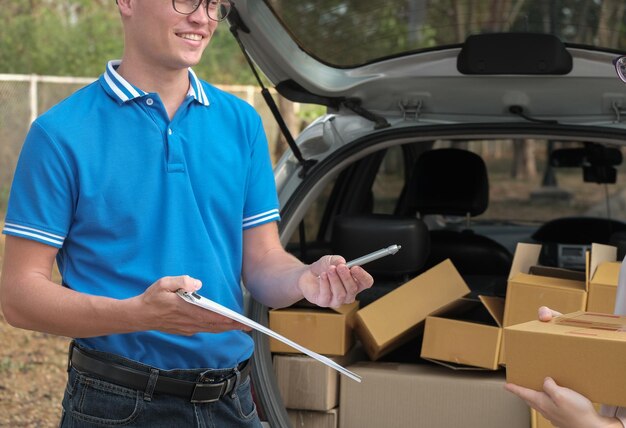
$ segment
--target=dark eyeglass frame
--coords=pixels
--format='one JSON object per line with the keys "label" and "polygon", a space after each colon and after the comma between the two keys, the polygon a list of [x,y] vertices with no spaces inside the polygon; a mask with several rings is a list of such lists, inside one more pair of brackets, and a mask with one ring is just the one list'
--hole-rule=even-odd
{"label": "dark eyeglass frame", "polygon": [[616,72],[618,76],[622,82],[626,83],[626,55],[623,55],[613,59],[613,64],[615,67]]}
{"label": "dark eyeglass frame", "polygon": [[[176,4],[177,0],[172,0],[172,6],[175,11],[183,15],[191,15],[197,11],[200,6],[204,3],[205,5],[205,10],[209,19],[217,22],[221,22],[225,20],[229,14],[231,10],[234,3],[229,0],[200,0],[192,11],[188,12],[182,12],[177,9]],[[224,7],[225,11],[221,19],[217,19],[212,17],[209,11],[209,3],[212,2],[218,3],[218,8]]]}

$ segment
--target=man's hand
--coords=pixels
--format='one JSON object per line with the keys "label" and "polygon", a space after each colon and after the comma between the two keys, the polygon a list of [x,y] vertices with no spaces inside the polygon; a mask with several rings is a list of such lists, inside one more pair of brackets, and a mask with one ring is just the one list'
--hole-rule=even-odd
{"label": "man's hand", "polygon": [[538,411],[556,427],[567,428],[592,428],[608,427],[623,428],[621,423],[617,419],[600,416],[594,408],[592,403],[584,396],[570,389],[557,385],[553,379],[549,377],[544,380],[543,391],[537,391],[509,383],[505,384],[505,389],[515,394],[524,400],[531,407]]}
{"label": "man's hand", "polygon": [[197,291],[202,285],[200,281],[186,276],[166,277],[162,278],[155,282],[141,295],[137,297],[139,305],[138,310],[143,311],[141,330],[155,330],[182,335],[190,335],[202,332],[218,333],[233,330],[243,330],[250,331],[249,327],[234,321],[229,318],[190,304],[181,299],[175,292],[180,289],[189,292]]}
{"label": "man's hand", "polygon": [[311,265],[299,278],[298,287],[308,301],[322,307],[337,307],[354,301],[357,294],[373,285],[373,277],[358,265],[348,269],[344,257],[336,255],[326,255]]}

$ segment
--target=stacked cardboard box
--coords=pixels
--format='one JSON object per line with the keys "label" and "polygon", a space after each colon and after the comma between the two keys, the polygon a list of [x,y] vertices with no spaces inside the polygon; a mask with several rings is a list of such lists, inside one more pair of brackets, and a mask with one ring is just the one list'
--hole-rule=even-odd
{"label": "stacked cardboard box", "polygon": [[[538,263],[541,246],[534,244],[518,243],[508,281],[503,324],[505,328],[517,324],[537,319],[539,306],[547,306],[562,313],[585,310],[587,301],[587,284],[584,273],[564,269],[539,267]],[[506,364],[506,336],[502,342],[500,353],[500,364]]]}
{"label": "stacked cardboard box", "polygon": [[[324,412],[335,408],[339,403],[339,374],[334,370],[307,356],[291,355],[275,355],[273,359],[278,387],[285,406],[289,409],[320,411]],[[333,359],[344,366],[344,361]]]}
{"label": "stacked cardboard box", "polygon": [[588,258],[587,268],[588,294],[587,311],[605,313],[614,313],[615,300],[621,263],[616,261],[617,255],[617,247],[598,244],[592,244],[590,256]]}
{"label": "stacked cardboard box", "polygon": [[287,411],[291,424],[293,428],[338,428],[339,416],[338,409],[333,409],[326,412],[315,412],[303,410],[296,410],[288,409]]}
{"label": "stacked cardboard box", "polygon": [[446,368],[429,364],[401,364],[381,362],[360,362],[348,368],[362,376],[363,382],[359,384],[355,382],[342,382],[340,398],[341,405],[340,420],[340,428],[382,427],[389,428],[424,427],[437,428],[461,427],[470,428],[503,427],[512,428],[530,428],[530,412],[525,403],[513,395],[504,390],[504,376],[502,372],[483,371],[470,371],[454,372]]}
{"label": "stacked cardboard box", "polygon": [[[337,428],[338,418],[339,374],[332,369],[307,356],[297,355],[281,355],[277,353],[298,353],[300,352],[274,339],[270,339],[270,349],[274,354],[274,367],[279,389],[293,426],[301,428]],[[269,311],[269,328],[316,352],[330,357],[343,366],[353,363],[359,354],[354,345],[353,320],[358,306],[358,301],[335,309],[296,307]]]}
{"label": "stacked cardboard box", "polygon": [[[428,364],[408,364],[362,362],[348,368],[363,376],[362,384],[341,380],[340,428],[379,426],[392,427],[420,426],[439,427],[459,426],[472,427],[529,427],[530,413],[526,404],[503,389],[504,372],[458,372]],[[483,296],[478,300],[467,299],[470,290],[450,260],[446,260],[356,313],[355,331],[371,360],[378,360],[425,329],[421,354],[443,363],[497,369],[502,329],[504,300]],[[462,317],[469,312],[482,312],[479,318],[490,321],[484,324]],[[417,363],[419,349],[414,356]]]}
{"label": "stacked cardboard box", "polygon": [[[469,303],[450,305],[447,310],[436,316],[430,315],[426,321],[425,333],[421,353],[422,357],[457,369],[472,367],[495,370],[505,362],[505,351],[502,327],[537,319],[537,309],[545,305],[563,313],[586,309],[588,282],[585,273],[571,270],[537,266],[541,249],[540,245],[522,243],[517,246],[509,276],[506,301],[495,297],[479,296],[480,301],[474,301],[473,317],[464,316]],[[482,311],[485,315],[476,318],[476,310]],[[483,322],[477,322],[481,317]]]}
{"label": "stacked cardboard box", "polygon": [[[445,427],[459,425],[470,427],[506,426],[529,428],[530,412],[525,403],[503,389],[504,373],[495,371],[485,372],[454,371],[431,364],[418,364],[419,350],[415,351],[415,364],[373,363],[418,335],[425,328],[422,355],[445,364],[497,369],[505,305],[502,299],[481,296],[480,300],[467,299],[470,290],[450,260],[446,260],[360,310],[351,307],[339,312],[292,308],[270,312],[270,328],[318,352],[329,355],[344,355],[351,344],[352,325],[370,360],[348,367],[364,377],[362,384],[341,378],[337,373],[309,358],[296,355],[275,355],[274,361],[279,387],[293,425],[302,428],[335,426],[338,414],[339,426],[343,428],[373,426],[414,426]],[[490,320],[485,325],[463,316],[469,311],[484,313],[479,318]],[[271,350],[275,352],[293,352],[275,342]],[[340,397],[336,396],[338,382],[340,386]],[[345,357],[339,364],[347,365]]]}
{"label": "stacked cardboard box", "polygon": [[[507,380],[540,391],[546,375],[553,377],[558,384],[578,391],[593,401],[622,406],[626,405],[621,385],[626,379],[626,373],[621,356],[626,352],[626,317],[612,316],[621,264],[615,261],[617,253],[616,248],[593,243],[587,257],[585,283],[587,312],[577,304],[578,298],[567,302],[565,297],[571,297],[576,291],[562,292],[561,307],[557,302],[533,301],[534,312],[539,305],[545,305],[565,314],[548,322],[541,322],[533,318],[523,322],[524,318],[508,318],[505,309],[505,333]],[[533,420],[536,426],[551,426],[536,413]],[[511,297],[507,294],[507,308]]]}
{"label": "stacked cardboard box", "polygon": [[[354,315],[358,309],[359,302],[355,301],[354,303],[345,305],[335,309],[313,308],[288,308],[269,311],[269,327],[276,332],[320,354],[332,356],[341,356],[346,354],[352,347],[354,343],[353,326]],[[279,341],[272,338],[270,342],[270,351],[278,353],[298,353],[300,352]]]}
{"label": "stacked cardboard box", "polygon": [[[353,344],[353,329],[371,361],[376,361],[424,331],[421,357],[452,367],[488,369],[484,372],[453,371],[432,365],[362,362],[348,367],[364,377],[362,384],[341,378],[337,373],[307,357],[295,355],[275,355],[275,365],[279,387],[293,425],[300,428],[344,428],[369,426],[490,427],[501,426],[527,428],[532,422],[534,427],[551,426],[539,415],[530,413],[525,403],[503,389],[504,373],[497,370],[507,354],[507,380],[539,390],[546,375],[589,396],[594,401],[625,405],[621,400],[613,398],[617,392],[607,385],[621,386],[626,380],[626,369],[620,370],[618,356],[626,353],[626,341],[619,330],[626,327],[615,327],[621,318],[611,316],[601,321],[584,317],[602,315],[583,313],[585,309],[597,312],[612,312],[620,264],[615,261],[617,251],[611,247],[594,244],[588,257],[586,273],[538,266],[541,245],[518,244],[509,278],[506,300],[483,296],[476,300],[468,299],[469,289],[450,261],[445,261],[360,310],[355,305],[343,307],[339,311],[293,308],[270,312],[270,328],[322,354],[345,357],[337,360],[342,366],[364,358],[346,357]],[[573,313],[589,325],[562,325],[536,321],[539,306],[548,306],[563,313]],[[278,342],[272,342],[273,352],[294,352]]]}
{"label": "stacked cardboard box", "polygon": [[495,370],[499,368],[498,362],[502,335],[502,323],[504,308],[504,300],[496,297],[479,296],[479,300],[462,299],[459,305],[440,316],[429,316],[426,320],[424,336],[421,351],[421,357],[455,369],[474,367]]}
{"label": "stacked cardboard box", "polygon": [[564,269],[552,268],[533,269],[538,263],[541,245],[520,243],[517,247],[508,281],[504,318],[504,327],[536,319],[539,306],[546,306],[563,313],[586,309],[587,290],[584,273]]}

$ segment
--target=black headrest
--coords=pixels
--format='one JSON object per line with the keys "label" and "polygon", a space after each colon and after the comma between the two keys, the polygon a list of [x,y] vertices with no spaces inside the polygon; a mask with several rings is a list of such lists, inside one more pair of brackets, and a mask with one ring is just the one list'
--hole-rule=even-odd
{"label": "black headrest", "polygon": [[430,244],[429,232],[425,224],[421,220],[411,217],[403,217],[381,214],[372,214],[370,215],[348,216],[337,216],[334,220],[332,242],[333,251],[337,254],[341,255],[348,261],[352,260],[374,251],[396,244],[402,247],[400,251],[394,254],[369,263],[364,267],[367,271],[373,274],[397,276],[408,275],[418,272],[424,265],[428,256]]}
{"label": "black headrest", "polygon": [[572,57],[559,38],[551,34],[533,33],[488,33],[482,34],[470,35],[466,40],[458,56],[457,63],[457,70],[464,74],[491,75],[498,74],[508,74],[519,75],[523,74],[540,75],[562,75],[571,72],[573,64]]}
{"label": "black headrest", "polygon": [[412,182],[415,187],[415,203],[417,210],[421,214],[439,214],[464,216],[468,214],[475,216],[481,214],[488,208],[489,188],[487,172],[485,164],[481,157],[471,151],[449,148],[424,152],[417,160],[413,174]]}

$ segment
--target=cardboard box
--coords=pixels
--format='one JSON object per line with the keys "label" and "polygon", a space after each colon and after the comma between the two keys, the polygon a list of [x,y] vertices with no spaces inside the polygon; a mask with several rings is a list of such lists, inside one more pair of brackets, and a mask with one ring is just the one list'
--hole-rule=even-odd
{"label": "cardboard box", "polygon": [[556,428],[551,422],[543,417],[540,413],[533,409],[531,409],[531,428]]}
{"label": "cardboard box", "polygon": [[436,365],[426,364],[416,365],[408,364],[362,362],[348,367],[363,377],[362,383],[350,382],[341,382],[340,407],[340,428],[356,428],[373,427],[396,428],[418,427],[439,428],[461,427],[470,428],[502,427],[511,428],[528,428],[530,424],[530,412],[528,406],[520,399],[504,389],[504,372],[480,371],[453,371]]}
{"label": "cardboard box", "polygon": [[573,272],[563,269],[542,269],[542,275],[531,274],[531,267],[538,264],[539,253],[541,249],[540,245],[520,243],[516,249],[508,282],[504,318],[504,327],[537,319],[537,311],[540,306],[547,306],[562,313],[566,313],[585,309],[587,296],[586,283],[583,275],[582,280],[567,278]]}
{"label": "cardboard box", "polygon": [[337,408],[326,412],[320,412],[288,409],[287,411],[291,424],[292,428],[338,428],[339,412]]}
{"label": "cardboard box", "polygon": [[355,324],[355,331],[363,344],[367,353],[372,360],[376,360],[417,336],[426,317],[446,308],[470,292],[468,287],[449,259],[448,259],[409,281],[386,295],[370,304],[356,313]]}
{"label": "cardboard box", "polygon": [[[547,306],[562,313],[568,313],[586,309],[587,294],[585,274],[558,268],[539,268],[536,272],[541,274],[532,274],[532,267],[537,265],[542,245],[519,243],[516,249],[508,281],[503,323],[505,327],[537,319],[539,306]],[[506,364],[506,337],[502,342],[500,353],[500,364]],[[572,279],[576,275],[580,276],[580,280]]]}
{"label": "cardboard box", "polygon": [[626,365],[623,360],[626,353],[626,317],[580,311],[556,318],[549,322],[533,321],[504,328],[507,346],[507,381],[540,391],[545,377],[552,376],[559,385],[570,388],[584,395],[592,401],[611,405],[626,406],[626,396],[623,389],[626,384]]}
{"label": "cardboard box", "polygon": [[612,246],[597,244],[592,244],[591,252],[588,258],[587,267],[588,294],[587,311],[612,314],[614,311],[616,294],[621,263],[616,261],[617,255],[617,248]]}
{"label": "cardboard box", "polygon": [[502,333],[502,322],[504,310],[504,300],[496,297],[479,296],[479,300],[462,299],[462,303],[452,311],[439,316],[427,316],[421,352],[421,357],[457,369],[467,368],[470,366],[493,370],[498,370],[499,355]]}
{"label": "cardboard box", "polygon": [[[353,320],[359,304],[357,300],[354,303],[342,306],[336,309],[317,308],[313,309],[301,308],[290,308],[273,310],[269,310],[269,328],[295,342],[320,354],[338,356],[345,355],[354,344],[353,327]],[[277,353],[301,353],[295,349],[275,339],[270,338],[270,351]]]}
{"label": "cardboard box", "polygon": [[[302,355],[281,355],[277,354],[272,358],[278,387],[285,406],[289,409],[320,411],[328,411],[336,407],[339,403],[339,388],[340,374],[335,370],[310,357]],[[365,352],[361,346],[356,345],[344,357],[332,357],[331,359],[344,367],[366,358]]]}

